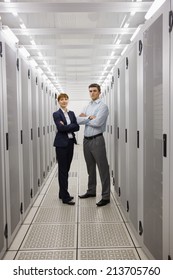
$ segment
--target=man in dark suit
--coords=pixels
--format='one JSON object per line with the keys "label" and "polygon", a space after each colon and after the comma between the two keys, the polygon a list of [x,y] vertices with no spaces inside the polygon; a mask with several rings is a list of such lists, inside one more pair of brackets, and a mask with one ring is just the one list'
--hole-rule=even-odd
{"label": "man in dark suit", "polygon": [[75,134],[74,132],[79,130],[79,126],[77,123],[75,115],[73,111],[68,111],[67,107],[69,99],[68,95],[65,93],[61,93],[58,97],[58,102],[60,106],[59,110],[53,113],[53,118],[57,128],[57,131],[54,142],[54,146],[56,147],[56,156],[58,164],[58,169],[59,191],[59,198],[62,199],[63,203],[70,205],[74,205],[73,199],[70,195],[68,191],[68,174],[73,156],[74,146],[77,142],[76,141]]}

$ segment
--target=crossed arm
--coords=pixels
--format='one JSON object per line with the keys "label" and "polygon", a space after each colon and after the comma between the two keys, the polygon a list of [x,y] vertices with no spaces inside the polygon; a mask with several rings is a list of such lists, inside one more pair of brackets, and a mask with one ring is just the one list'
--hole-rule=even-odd
{"label": "crossed arm", "polygon": [[[87,118],[90,120],[95,119],[97,117],[93,115],[92,115]],[[87,117],[87,115],[83,113],[82,113],[78,116],[81,117]]]}
{"label": "crossed arm", "polygon": [[109,113],[108,110],[107,106],[105,106],[101,108],[100,109],[97,113],[96,115],[92,115],[88,116],[84,113],[81,113],[77,118],[78,125],[79,124],[84,124],[88,126],[94,127],[97,128],[95,127],[100,127],[105,124],[106,121]]}
{"label": "crossed arm", "polygon": [[59,115],[55,114],[53,114],[54,121],[58,130],[58,131],[63,132],[74,132],[79,130],[79,125],[77,123],[75,116],[73,117],[75,118],[73,123],[66,125],[64,123],[60,117]]}

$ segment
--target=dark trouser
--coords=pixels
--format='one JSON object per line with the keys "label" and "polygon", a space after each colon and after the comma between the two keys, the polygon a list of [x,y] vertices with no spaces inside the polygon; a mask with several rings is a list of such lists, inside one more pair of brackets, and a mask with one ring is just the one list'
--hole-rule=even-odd
{"label": "dark trouser", "polygon": [[69,201],[70,195],[68,191],[68,174],[73,156],[74,147],[74,143],[73,139],[69,139],[69,142],[67,147],[56,147],[56,156],[58,163],[58,171],[59,189],[59,195],[62,199],[65,202]]}
{"label": "dark trouser", "polygon": [[102,198],[106,200],[111,198],[110,197],[110,178],[109,167],[107,159],[106,152],[104,137],[102,135],[90,140],[84,138],[84,155],[87,167],[88,175],[88,188],[87,193],[92,194],[96,194],[96,165],[97,165],[99,172],[101,180],[102,186]]}

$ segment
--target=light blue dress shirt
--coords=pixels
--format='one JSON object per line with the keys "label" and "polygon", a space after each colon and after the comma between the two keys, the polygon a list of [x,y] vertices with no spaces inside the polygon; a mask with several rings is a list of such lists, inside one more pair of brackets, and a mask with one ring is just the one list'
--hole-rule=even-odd
{"label": "light blue dress shirt", "polygon": [[[96,99],[98,100],[92,101],[83,109],[82,113],[83,113],[87,116],[85,117],[79,117],[78,115],[77,120],[78,124],[80,125],[84,124],[85,125],[84,136],[89,137],[99,134],[104,132],[106,128],[106,123],[109,112],[107,105],[103,103],[101,99]],[[87,119],[92,115],[96,116],[96,118],[92,120]]]}

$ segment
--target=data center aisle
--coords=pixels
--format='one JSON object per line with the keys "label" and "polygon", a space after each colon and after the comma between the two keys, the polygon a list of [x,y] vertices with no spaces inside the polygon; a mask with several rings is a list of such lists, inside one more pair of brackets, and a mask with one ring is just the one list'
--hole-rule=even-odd
{"label": "data center aisle", "polygon": [[120,208],[116,200],[114,192],[112,187],[111,203],[103,207],[97,207],[95,203],[101,199],[101,188],[99,179],[98,178],[97,198],[78,199],[78,194],[82,194],[86,192],[87,184],[87,174],[81,145],[76,145],[69,178],[69,186],[70,194],[73,196],[76,203],[75,206],[64,205],[58,197],[57,164],[51,173],[46,183],[25,220],[15,239],[4,258],[5,259],[19,259],[24,260],[28,259],[35,260],[48,259],[61,260],[65,259],[74,260],[98,260],[103,259],[107,260],[120,259],[148,259],[142,251],[121,213]]}

